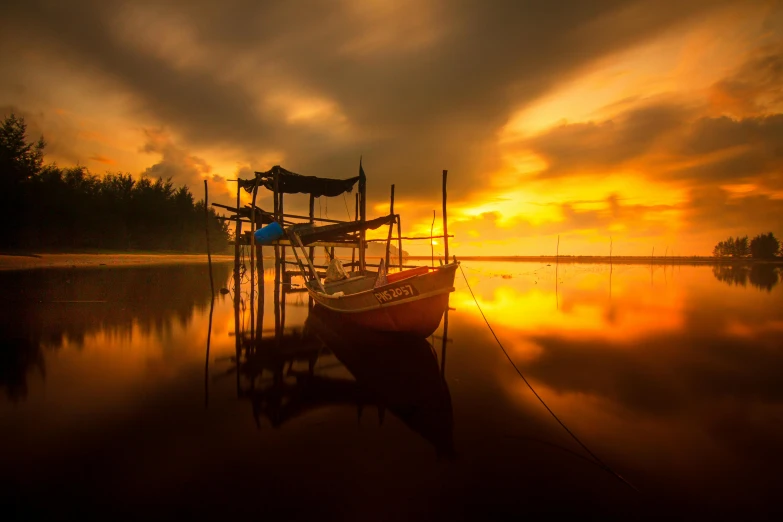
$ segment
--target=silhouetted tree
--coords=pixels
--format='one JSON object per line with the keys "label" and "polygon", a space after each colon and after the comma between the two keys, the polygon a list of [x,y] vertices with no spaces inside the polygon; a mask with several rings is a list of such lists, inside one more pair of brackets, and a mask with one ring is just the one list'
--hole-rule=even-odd
{"label": "silhouetted tree", "polygon": [[[44,141],[29,144],[26,140],[26,127],[23,119],[11,115],[0,127],[0,219],[0,246],[43,249],[94,248],[198,251],[203,252],[206,248],[203,201],[195,202],[187,187],[175,187],[171,180],[143,178],[135,181],[130,174],[110,173],[103,177],[94,176],[84,167],[60,168],[55,165],[43,166]],[[216,251],[227,248],[229,237],[227,224],[219,219],[214,210],[209,209],[210,238]]]}
{"label": "silhouetted tree", "polygon": [[750,244],[750,250],[753,258],[765,259],[774,258],[780,252],[780,244],[771,231],[767,234],[761,234],[753,238]]}
{"label": "silhouetted tree", "polygon": [[739,236],[735,238],[729,237],[727,240],[719,242],[714,248],[713,252],[713,256],[718,257],[746,257],[751,254],[748,240],[748,236],[740,237]]}
{"label": "silhouetted tree", "polygon": [[17,244],[22,235],[21,230],[25,201],[29,195],[28,182],[41,171],[43,160],[43,151],[45,144],[42,136],[37,142],[27,142],[26,125],[23,118],[11,114],[0,124],[0,240],[9,245]]}

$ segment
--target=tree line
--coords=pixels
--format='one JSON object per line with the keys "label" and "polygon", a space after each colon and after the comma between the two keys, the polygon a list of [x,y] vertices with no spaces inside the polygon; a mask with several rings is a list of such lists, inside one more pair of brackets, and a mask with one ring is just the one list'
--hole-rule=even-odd
{"label": "tree line", "polygon": [[781,246],[779,242],[772,232],[765,234],[759,234],[750,241],[747,235],[742,237],[731,237],[716,244],[713,251],[713,256],[718,257],[732,257],[736,258],[747,257],[751,257],[757,259],[770,259],[782,254],[781,250]]}
{"label": "tree line", "polygon": [[[23,118],[11,114],[0,126],[0,248],[47,250],[79,249],[168,250],[202,252],[206,251],[205,222],[205,204],[203,200],[196,201],[186,186],[176,187],[170,180],[143,178],[135,179],[128,173],[109,173],[104,176],[96,176],[83,167],[61,168],[54,164],[44,165],[45,141],[28,142],[26,125]],[[220,251],[228,248],[229,234],[227,224],[220,220],[213,209],[209,207],[207,221],[213,250]]]}

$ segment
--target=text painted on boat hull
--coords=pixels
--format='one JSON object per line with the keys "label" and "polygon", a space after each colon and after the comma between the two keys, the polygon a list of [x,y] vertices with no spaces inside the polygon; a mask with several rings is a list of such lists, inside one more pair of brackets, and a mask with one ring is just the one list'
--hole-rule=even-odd
{"label": "text painted on boat hull", "polygon": [[386,287],[382,290],[375,291],[374,294],[379,303],[384,304],[405,299],[419,295],[418,291],[411,284],[403,283],[392,286]]}

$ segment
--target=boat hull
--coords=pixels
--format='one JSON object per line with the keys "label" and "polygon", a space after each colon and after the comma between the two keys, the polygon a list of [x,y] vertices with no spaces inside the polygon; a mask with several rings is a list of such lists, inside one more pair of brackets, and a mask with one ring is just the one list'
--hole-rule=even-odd
{"label": "boat hull", "polygon": [[437,329],[448,306],[449,295],[454,289],[453,285],[457,264],[453,263],[438,268],[426,274],[417,275],[381,286],[337,297],[324,294],[308,286],[309,293],[318,304],[341,315],[353,322],[374,330],[405,333],[425,337],[429,336]]}

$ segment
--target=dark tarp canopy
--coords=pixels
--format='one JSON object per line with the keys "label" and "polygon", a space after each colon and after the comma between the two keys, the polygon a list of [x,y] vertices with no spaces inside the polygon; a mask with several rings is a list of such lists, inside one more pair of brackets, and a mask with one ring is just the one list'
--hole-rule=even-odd
{"label": "dark tarp canopy", "polygon": [[311,224],[301,224],[295,225],[290,228],[299,236],[303,244],[306,245],[319,241],[332,241],[344,239],[354,239],[356,238],[346,237],[348,234],[362,230],[375,229],[394,222],[395,216],[391,214],[364,222],[364,224],[360,221],[354,221],[331,225],[319,226],[315,226]]}
{"label": "dark tarp canopy", "polygon": [[[278,190],[282,193],[292,194],[296,193],[311,194],[315,197],[325,196],[330,197],[338,196],[346,192],[351,192],[353,187],[359,179],[359,176],[343,180],[300,175],[289,171],[279,166],[275,166],[267,172],[255,172],[259,185],[274,191],[274,174],[278,174]],[[239,185],[249,193],[252,191],[257,179],[243,180],[239,179]]]}

